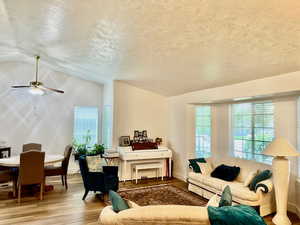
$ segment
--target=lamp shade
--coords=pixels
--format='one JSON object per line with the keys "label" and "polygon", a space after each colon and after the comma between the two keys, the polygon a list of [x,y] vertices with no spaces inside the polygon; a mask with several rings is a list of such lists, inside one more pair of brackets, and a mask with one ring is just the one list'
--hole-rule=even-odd
{"label": "lamp shade", "polygon": [[277,138],[269,144],[263,152],[264,155],[275,156],[300,156],[300,153],[296,150],[294,146],[291,145],[287,139],[280,137],[281,138]]}

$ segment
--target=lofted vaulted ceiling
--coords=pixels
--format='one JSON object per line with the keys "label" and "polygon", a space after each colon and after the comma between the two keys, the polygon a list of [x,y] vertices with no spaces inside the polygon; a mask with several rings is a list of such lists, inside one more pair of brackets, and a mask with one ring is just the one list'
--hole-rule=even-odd
{"label": "lofted vaulted ceiling", "polygon": [[230,84],[300,70],[300,1],[294,0],[270,0],[266,1],[256,0],[221,0],[216,1],[208,0],[0,0],[0,61],[26,61],[34,63],[33,55],[40,54],[44,62],[54,69],[72,75],[95,81],[102,82],[113,79],[122,80],[130,84],[168,96],[181,94],[186,92]]}

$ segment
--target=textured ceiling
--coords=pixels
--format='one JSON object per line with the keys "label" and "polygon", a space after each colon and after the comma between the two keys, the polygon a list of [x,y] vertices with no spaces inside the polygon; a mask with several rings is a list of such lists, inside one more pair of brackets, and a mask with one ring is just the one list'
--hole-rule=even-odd
{"label": "textured ceiling", "polygon": [[102,82],[112,79],[123,80],[130,84],[166,95],[176,95],[190,91],[225,85],[300,70],[300,0],[270,0],[266,1],[256,0],[223,0],[219,1],[205,0],[54,0],[0,0],[0,61],[9,61],[16,60],[33,62],[33,55],[40,54],[44,63],[57,70],[86,79]]}

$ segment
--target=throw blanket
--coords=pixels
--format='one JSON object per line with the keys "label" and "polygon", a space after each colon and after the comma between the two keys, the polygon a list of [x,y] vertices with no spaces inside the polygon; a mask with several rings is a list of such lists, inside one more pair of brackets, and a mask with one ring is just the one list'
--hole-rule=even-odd
{"label": "throw blanket", "polygon": [[238,205],[234,206],[230,206],[216,207],[208,206],[208,212],[211,225],[266,225],[262,217],[261,218],[255,210],[255,209],[249,206],[241,205]]}

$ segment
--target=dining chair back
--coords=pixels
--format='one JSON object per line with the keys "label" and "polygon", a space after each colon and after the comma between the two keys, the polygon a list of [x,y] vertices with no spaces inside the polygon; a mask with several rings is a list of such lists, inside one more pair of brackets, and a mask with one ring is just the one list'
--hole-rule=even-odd
{"label": "dining chair back", "polygon": [[12,174],[11,170],[7,168],[5,169],[0,168],[0,183],[7,183],[11,181],[12,181]]}
{"label": "dining chair back", "polygon": [[65,147],[64,154],[64,158],[62,162],[62,167],[64,171],[64,175],[66,175],[68,170],[69,162],[70,158],[73,148],[73,146],[72,145],[68,145]]}
{"label": "dining chair back", "polygon": [[37,151],[41,151],[42,147],[42,145],[37,143],[26,143],[28,144],[24,144],[23,147],[23,152],[25,152],[33,150]]}
{"label": "dining chair back", "polygon": [[61,176],[62,185],[64,185],[66,189],[68,189],[67,176],[69,162],[71,154],[73,149],[72,145],[68,145],[65,147],[64,154],[64,158],[60,166],[46,166],[45,169],[45,175],[46,177],[51,176]]}
{"label": "dining chair back", "polygon": [[44,179],[44,168],[45,152],[35,151],[34,150],[30,151],[24,152],[20,154],[20,165],[19,169],[18,186],[18,202],[20,202],[22,185],[39,184],[40,184],[40,199],[41,201],[43,197]]}

